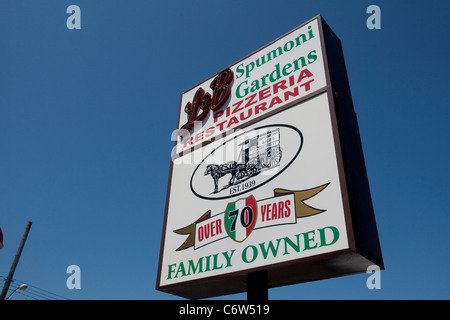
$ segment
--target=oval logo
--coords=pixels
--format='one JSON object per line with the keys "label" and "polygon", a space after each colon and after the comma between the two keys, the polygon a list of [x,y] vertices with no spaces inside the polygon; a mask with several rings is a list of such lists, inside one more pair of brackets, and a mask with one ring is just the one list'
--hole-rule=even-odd
{"label": "oval logo", "polygon": [[262,186],[286,170],[299,154],[303,143],[303,137],[300,131],[293,126],[280,124],[264,126],[249,130],[230,138],[221,145],[210,152],[195,169],[190,182],[192,192],[197,196],[204,199],[224,199],[236,196],[253,190]]}

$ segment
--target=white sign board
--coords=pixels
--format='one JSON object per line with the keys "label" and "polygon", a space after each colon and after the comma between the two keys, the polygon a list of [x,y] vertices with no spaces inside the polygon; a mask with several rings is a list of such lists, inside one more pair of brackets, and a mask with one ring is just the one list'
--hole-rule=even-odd
{"label": "white sign board", "polygon": [[[175,199],[169,203],[162,266],[161,285],[169,285],[189,280],[200,279],[297,259],[348,248],[344,215],[327,96],[325,92],[318,96],[219,140],[174,161],[170,194]],[[269,167],[257,168],[257,157],[267,162]],[[268,135],[275,135],[269,148]],[[249,169],[251,161],[255,162],[254,171]],[[218,174],[217,183],[213,180],[216,169]],[[202,159],[200,163],[190,162],[195,158]],[[242,165],[242,178],[237,172]],[[272,151],[272,155],[267,155],[267,150]],[[248,157],[246,166],[243,158]]]}
{"label": "white sign board", "polygon": [[[229,68],[234,73],[230,98],[226,105],[215,112],[206,112],[204,121],[196,121],[194,131],[182,138],[178,138],[176,153],[180,153],[216,136],[261,118],[294,101],[311,94],[326,86],[324,63],[317,20],[313,20],[306,25],[292,32]],[[193,101],[196,93],[199,88],[212,92],[210,87],[215,78],[211,78],[190,90],[182,95],[181,104],[182,108]],[[179,117],[179,129],[189,121],[189,114],[181,110]],[[199,110],[196,115],[201,118],[204,111]]]}
{"label": "white sign board", "polygon": [[[263,269],[275,271],[269,280],[269,285],[274,286],[334,276],[324,271],[312,271],[310,276],[304,275],[294,267],[320,259],[345,266],[341,273],[357,273],[366,262],[363,257],[357,261],[354,255],[343,264],[334,258],[356,251],[339,136],[327,68],[321,16],[319,16],[182,94],[178,124],[179,133],[172,158],[157,284],[157,289],[192,298],[200,298],[245,290],[242,279],[249,272]],[[357,269],[347,266],[350,261],[356,261]]]}

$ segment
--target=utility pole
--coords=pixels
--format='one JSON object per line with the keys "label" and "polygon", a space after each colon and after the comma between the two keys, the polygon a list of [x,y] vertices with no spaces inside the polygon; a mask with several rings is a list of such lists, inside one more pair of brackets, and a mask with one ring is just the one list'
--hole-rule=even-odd
{"label": "utility pole", "polygon": [[6,280],[2,291],[0,296],[0,300],[5,300],[6,295],[9,289],[10,284],[12,280],[13,276],[19,260],[25,243],[32,223],[30,220],[27,224],[25,231],[18,249],[14,260],[9,273]]}
{"label": "utility pole", "polygon": [[261,270],[253,272],[247,274],[247,301],[268,301],[268,270]]}

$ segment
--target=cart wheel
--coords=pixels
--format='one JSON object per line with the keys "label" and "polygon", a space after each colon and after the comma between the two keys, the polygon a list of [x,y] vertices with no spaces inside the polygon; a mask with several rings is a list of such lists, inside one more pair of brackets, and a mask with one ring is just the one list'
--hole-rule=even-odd
{"label": "cart wheel", "polygon": [[266,165],[267,168],[272,168],[277,166],[280,164],[282,153],[280,149],[276,149],[268,160],[268,161]]}

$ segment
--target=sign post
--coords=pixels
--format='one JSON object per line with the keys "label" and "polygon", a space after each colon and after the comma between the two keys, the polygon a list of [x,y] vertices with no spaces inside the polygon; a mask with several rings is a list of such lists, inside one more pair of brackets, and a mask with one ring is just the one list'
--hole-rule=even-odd
{"label": "sign post", "polygon": [[12,265],[10,269],[9,273],[5,281],[5,282],[4,286],[0,295],[0,300],[5,300],[6,295],[9,289],[9,287],[13,277],[24,246],[28,236],[29,231],[31,227],[32,223],[31,221],[28,221],[23,235],[18,249]]}
{"label": "sign post", "polygon": [[181,96],[177,140],[174,147],[171,161],[156,289],[184,297],[196,299],[247,291],[248,299],[267,299],[267,288],[364,272],[370,264],[383,268],[383,264],[356,117],[353,107],[340,41],[319,15],[185,92]]}
{"label": "sign post", "polygon": [[260,271],[252,272],[247,274],[247,301],[268,301],[268,277],[267,270],[262,270]]}

